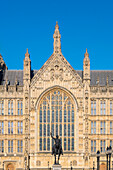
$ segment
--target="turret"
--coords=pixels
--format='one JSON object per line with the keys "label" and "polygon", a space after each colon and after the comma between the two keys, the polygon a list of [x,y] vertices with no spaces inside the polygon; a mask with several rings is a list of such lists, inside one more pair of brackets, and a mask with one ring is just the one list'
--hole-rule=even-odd
{"label": "turret", "polygon": [[89,80],[90,82],[90,62],[89,55],[87,51],[87,50],[86,48],[86,53],[84,55],[83,68],[83,80]]}
{"label": "turret", "polygon": [[30,87],[31,71],[31,63],[30,56],[28,52],[28,48],[25,55],[24,64],[24,71],[23,75],[24,91],[24,101],[22,101],[26,104],[23,107],[23,113],[25,116],[25,147],[24,158],[26,161],[26,165],[28,164],[28,160],[29,148],[29,121],[30,123],[29,119],[31,118],[29,118],[30,112],[29,114],[30,110],[30,100],[29,95],[30,91]]}
{"label": "turret", "polygon": [[24,71],[23,78],[24,82],[25,80],[29,81],[27,82],[30,83],[31,75],[31,63],[30,56],[28,52],[28,48],[25,55],[24,64]]}
{"label": "turret", "polygon": [[89,166],[88,164],[89,160],[88,162],[89,156],[89,140],[88,136],[89,132],[89,122],[88,115],[90,112],[90,108],[89,110],[90,106],[90,62],[89,55],[87,51],[87,50],[86,48],[86,53],[84,54],[83,69],[83,75],[84,91],[84,127],[85,125],[84,132],[85,136],[84,137],[84,156],[85,166]]}

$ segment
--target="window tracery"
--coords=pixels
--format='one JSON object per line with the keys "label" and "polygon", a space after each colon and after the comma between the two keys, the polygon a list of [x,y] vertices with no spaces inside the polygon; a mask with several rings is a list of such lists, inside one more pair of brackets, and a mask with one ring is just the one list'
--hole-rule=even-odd
{"label": "window tracery", "polygon": [[50,133],[51,131],[53,136],[59,135],[62,140],[62,146],[64,151],[74,151],[75,147],[74,149],[75,140],[74,142],[75,130],[74,124],[75,120],[75,112],[74,101],[70,95],[64,91],[60,89],[54,89],[45,94],[42,98],[39,104],[39,147],[39,151],[48,151],[52,150],[52,147],[55,141],[51,140]]}

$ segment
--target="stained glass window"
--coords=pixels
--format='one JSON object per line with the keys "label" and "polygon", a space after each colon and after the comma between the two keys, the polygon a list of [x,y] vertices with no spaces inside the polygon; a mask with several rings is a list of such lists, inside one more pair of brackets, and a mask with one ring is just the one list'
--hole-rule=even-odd
{"label": "stained glass window", "polygon": [[[56,90],[52,90],[45,94],[40,101],[39,106],[39,124],[38,122],[39,130],[39,150],[42,151],[48,151],[52,150],[52,146],[54,145],[54,140],[51,140],[50,132],[52,132],[52,134],[55,138],[57,134],[63,141],[62,146],[63,150],[66,151],[74,151],[74,126],[75,112],[74,101],[70,95],[64,91],[59,89],[54,89]],[[66,138],[66,137],[68,137],[67,141]],[[50,145],[51,143],[51,147]]]}

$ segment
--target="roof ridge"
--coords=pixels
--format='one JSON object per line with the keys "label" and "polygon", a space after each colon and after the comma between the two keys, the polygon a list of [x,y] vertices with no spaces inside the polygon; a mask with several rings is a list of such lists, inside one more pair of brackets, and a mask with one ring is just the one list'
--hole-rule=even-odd
{"label": "roof ridge", "polygon": [[22,70],[5,70],[8,71],[24,71]]}

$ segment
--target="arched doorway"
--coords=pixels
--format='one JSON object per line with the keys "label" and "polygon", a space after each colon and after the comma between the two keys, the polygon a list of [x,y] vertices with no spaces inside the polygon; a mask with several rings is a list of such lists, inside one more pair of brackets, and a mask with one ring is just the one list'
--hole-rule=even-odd
{"label": "arched doorway", "polygon": [[10,163],[9,165],[8,163],[6,170],[14,170],[14,167],[12,163]]}
{"label": "arched doorway", "polygon": [[103,162],[100,166],[100,170],[106,170],[106,164],[104,163]]}

